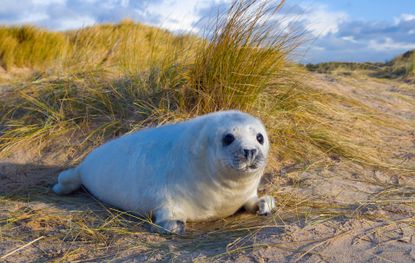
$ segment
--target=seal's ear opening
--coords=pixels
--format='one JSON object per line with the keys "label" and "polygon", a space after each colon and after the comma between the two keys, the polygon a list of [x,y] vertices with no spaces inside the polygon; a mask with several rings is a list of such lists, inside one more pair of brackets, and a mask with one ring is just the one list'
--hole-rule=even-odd
{"label": "seal's ear opening", "polygon": [[200,129],[197,129],[198,132],[195,134],[190,134],[188,135],[192,136],[192,140],[189,141],[190,146],[190,150],[193,155],[195,155],[199,156],[203,151],[207,151],[212,143],[211,141],[211,137],[212,137],[209,130],[207,129],[209,128],[207,124],[203,124]]}

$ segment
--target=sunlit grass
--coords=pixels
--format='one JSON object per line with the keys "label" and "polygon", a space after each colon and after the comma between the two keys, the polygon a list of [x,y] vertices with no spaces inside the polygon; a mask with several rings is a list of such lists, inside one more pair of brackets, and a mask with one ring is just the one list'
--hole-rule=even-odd
{"label": "sunlit grass", "polygon": [[69,42],[68,40],[63,34],[39,29],[32,26],[22,26],[20,27],[0,27],[0,63],[2,67],[9,69],[14,66],[21,67],[27,67],[39,69],[45,69],[47,65],[51,65],[64,59],[68,50]]}
{"label": "sunlit grass", "polygon": [[55,74],[64,75],[106,68],[121,74],[136,74],[146,70],[152,66],[159,66],[165,63],[173,63],[172,59],[180,60],[177,55],[185,52],[187,57],[192,54],[191,47],[201,39],[191,35],[175,35],[165,30],[135,23],[129,20],[124,20],[117,24],[105,24],[88,27],[74,31],[60,32],[52,32],[32,26],[26,26],[0,27],[0,65],[7,70],[24,67],[51,75]]}
{"label": "sunlit grass", "polygon": [[[279,11],[279,2],[253,1],[235,1],[227,12],[219,16],[204,38],[189,35],[177,36],[164,30],[136,24],[127,20],[115,25],[99,25],[70,32],[54,33],[30,27],[1,29],[0,55],[4,68],[31,67],[40,74],[36,80],[19,83],[6,97],[0,97],[0,153],[2,157],[27,149],[42,155],[47,147],[59,152],[67,146],[76,146],[74,165],[92,148],[112,138],[147,127],[184,120],[205,113],[218,110],[239,109],[259,117],[265,124],[272,144],[268,171],[275,180],[282,166],[299,165],[301,171],[307,171],[319,166],[326,167],[339,160],[346,160],[375,169],[399,171],[401,175],[414,175],[413,169],[393,163],[388,159],[397,146],[383,139],[396,130],[409,131],[408,123],[372,108],[350,96],[326,92],[310,84],[311,76],[300,67],[292,64],[286,57],[301,41],[301,34],[289,33],[280,28],[269,27],[268,14]],[[339,218],[370,220],[381,219],[393,226],[394,220],[385,215],[361,212],[369,205],[380,208],[392,204],[404,204],[413,207],[414,188],[378,182],[366,175],[361,175],[360,180],[382,186],[385,190],[364,201],[358,206],[354,203],[341,203],[319,196],[311,196],[297,191],[281,191],[274,185],[267,185],[267,192],[277,197],[278,209],[272,217],[264,219],[249,215],[232,217],[205,227],[189,226],[188,236],[174,238],[179,241],[178,248],[188,251],[219,246],[223,249],[211,258],[215,259],[249,249],[272,245],[291,249],[285,244],[263,244],[255,239],[258,232],[269,227],[282,229],[289,224],[316,224]],[[62,210],[33,209],[26,206],[11,208],[8,216],[0,219],[1,238],[27,243],[27,236],[8,236],[15,227],[28,227],[35,238],[46,236],[40,242],[60,242],[58,247],[63,250],[50,256],[63,261],[78,259],[89,252],[82,244],[95,246],[99,251],[112,251],[111,258],[122,258],[122,253],[134,249],[150,253],[175,254],[165,242],[153,242],[146,240],[119,244],[117,239],[150,235],[144,225],[151,225],[151,220],[103,206],[82,209],[85,198],[73,200],[81,209],[63,214]],[[31,191],[29,201],[40,195],[57,204],[68,197],[60,197],[50,194],[45,186],[42,193]],[[296,173],[288,173],[293,187],[301,188],[301,179]],[[24,32],[25,44],[18,44],[15,35],[9,32]],[[29,50],[28,45],[40,51],[16,53],[21,45]],[[63,51],[57,53],[46,44],[53,38],[51,43]],[[9,198],[0,199],[0,204],[9,205]],[[300,250],[299,259],[310,249]],[[30,195],[26,191],[16,194],[20,196]],[[408,103],[415,103],[412,99],[406,98]],[[408,224],[414,224],[413,219],[408,219]]]}
{"label": "sunlit grass", "polygon": [[365,63],[341,62],[328,62],[316,64],[307,64],[306,67],[308,70],[321,73],[333,73],[349,75],[355,74],[357,72],[381,78],[396,79],[402,79],[413,82],[415,74],[415,51],[411,50],[404,53],[405,54],[400,55],[385,63],[373,63],[369,62]]}
{"label": "sunlit grass", "polygon": [[[279,11],[280,6],[266,1],[254,1],[240,2],[236,1],[225,14],[219,15],[215,23],[206,34],[210,38],[205,40],[192,36],[174,36],[166,31],[135,24],[129,21],[124,21],[117,25],[100,25],[65,33],[70,44],[64,63],[69,70],[58,78],[52,76],[30,83],[26,83],[7,98],[7,102],[3,106],[1,146],[3,154],[26,145],[37,145],[40,150],[51,142],[63,136],[77,135],[85,146],[92,142],[99,143],[109,138],[140,129],[148,125],[158,125],[217,110],[236,109],[250,112],[260,117],[265,122],[270,134],[273,152],[277,156],[272,160],[302,161],[334,155],[367,163],[372,165],[385,164],[375,145],[377,138],[374,134],[367,134],[366,144],[358,143],[355,139],[360,132],[364,132],[368,125],[379,122],[375,112],[371,112],[363,105],[348,98],[323,93],[304,83],[305,72],[287,61],[287,54],[301,42],[301,34],[284,32],[282,28],[270,26],[268,15]],[[360,108],[360,113],[352,113],[338,107],[341,102]],[[361,120],[353,128],[347,127],[352,120]]]}

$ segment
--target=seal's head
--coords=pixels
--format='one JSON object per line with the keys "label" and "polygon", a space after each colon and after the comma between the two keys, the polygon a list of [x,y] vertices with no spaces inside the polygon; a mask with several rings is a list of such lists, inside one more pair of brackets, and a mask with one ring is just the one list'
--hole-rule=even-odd
{"label": "seal's head", "polygon": [[236,111],[230,111],[224,113],[215,128],[213,143],[215,144],[215,158],[219,164],[222,167],[230,172],[234,171],[239,174],[244,173],[254,173],[264,169],[266,164],[269,147],[269,142],[264,125],[257,119],[250,115]]}

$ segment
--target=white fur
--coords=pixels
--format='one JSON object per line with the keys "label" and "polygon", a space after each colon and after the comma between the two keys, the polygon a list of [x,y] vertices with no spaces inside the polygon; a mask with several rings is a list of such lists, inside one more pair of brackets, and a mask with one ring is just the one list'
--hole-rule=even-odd
{"label": "white fur", "polygon": [[[82,184],[97,198],[114,206],[143,215],[153,214],[157,223],[169,231],[179,232],[183,230],[177,222],[209,220],[225,217],[231,215],[244,206],[251,212],[260,209],[259,214],[270,212],[274,205],[272,198],[265,200],[273,206],[265,209],[257,195],[257,188],[265,167],[269,144],[264,126],[259,120],[247,114],[236,111],[225,111],[205,115],[180,123],[147,129],[118,138],[103,145],[91,152],[79,166],[63,172],[59,175],[58,183],[54,187],[54,191],[59,194],[66,194],[78,188]],[[243,149],[256,149],[260,153],[254,161],[258,166],[249,168],[250,158],[244,156]],[[228,133],[234,135],[235,141],[226,147],[223,143],[223,136]],[[258,132],[264,136],[264,142],[262,146],[257,139]]]}

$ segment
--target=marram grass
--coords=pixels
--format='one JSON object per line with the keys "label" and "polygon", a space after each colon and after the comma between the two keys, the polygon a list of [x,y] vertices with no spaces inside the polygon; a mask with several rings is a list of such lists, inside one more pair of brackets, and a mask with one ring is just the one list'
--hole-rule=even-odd
{"label": "marram grass", "polygon": [[188,50],[199,38],[189,35],[181,35],[177,36],[167,31],[149,26],[134,23],[125,19],[118,24],[103,24],[84,28],[74,31],[54,32],[28,25],[7,27],[0,27],[0,65],[7,70],[13,70],[13,68],[28,68],[43,72],[49,72],[62,74],[64,72],[68,73],[88,71],[104,67],[124,73],[137,73],[147,69],[153,64],[160,64],[169,59],[171,54],[177,55],[179,50]]}
{"label": "marram grass", "polygon": [[[397,119],[381,113],[350,97],[324,92],[308,83],[310,76],[300,68],[287,61],[287,54],[299,44],[300,35],[285,35],[262,24],[269,12],[278,12],[278,5],[264,5],[264,1],[235,1],[230,10],[218,18],[206,39],[190,36],[176,36],[165,31],[125,21],[117,25],[100,25],[70,32],[55,33],[33,28],[29,30],[41,32],[42,39],[62,35],[62,52],[39,55],[48,50],[48,41],[33,40],[39,37],[36,33],[31,41],[39,46],[44,45],[38,52],[17,54],[14,50],[18,45],[14,36],[0,34],[0,60],[7,69],[20,66],[32,68],[40,73],[40,78],[15,84],[12,90],[0,95],[0,157],[26,149],[37,150],[41,155],[48,146],[54,151],[63,151],[71,147],[77,151],[73,163],[77,162],[93,147],[111,138],[146,127],[183,120],[210,111],[226,109],[239,109],[250,112],[264,121],[272,143],[269,165],[275,180],[281,164],[305,164],[306,168],[330,159],[349,159],[355,163],[396,169],[400,167],[388,163],[384,149],[392,151],[393,145],[382,145],[389,130],[398,129],[407,130],[406,124]],[[386,235],[403,223],[414,226],[414,217],[397,220],[384,214],[366,214],[361,212],[366,206],[379,207],[401,204],[413,206],[414,187],[401,185],[386,185],[385,189],[356,207],[354,203],[341,203],[295,191],[295,185],[301,183],[295,172],[287,176],[294,182],[292,191],[283,190],[277,185],[267,183],[267,192],[278,198],[279,208],[271,217],[263,218],[247,215],[238,215],[216,222],[209,222],[206,228],[189,229],[187,237],[172,237],[173,246],[145,230],[142,225],[151,224],[150,220],[104,206],[99,202],[85,197],[86,192],[75,196],[65,196],[65,202],[77,208],[68,210],[60,208],[60,197],[50,193],[49,186],[44,185],[31,189],[16,189],[0,197],[0,210],[8,210],[0,221],[1,239],[18,247],[38,238],[44,237],[40,242],[54,243],[53,249],[39,253],[41,262],[44,256],[57,261],[77,261],[90,259],[96,261],[116,260],[125,261],[125,255],[132,252],[150,256],[161,254],[174,261],[177,251],[189,253],[213,249],[212,258],[200,258],[200,262],[212,261],[232,254],[261,247],[279,247],[294,254],[299,253],[293,260],[299,260],[311,250],[289,246],[299,241],[265,242],[257,239],[257,232],[268,229],[282,229],[293,224],[310,225],[341,218],[357,219],[370,222],[382,220],[386,223],[372,229],[379,235]],[[330,239],[316,240],[318,246],[348,232],[336,232]],[[46,202],[58,205],[35,207]],[[23,232],[13,232],[20,227],[25,227]],[[6,32],[20,29],[7,27]],[[363,178],[372,183],[375,178]]]}
{"label": "marram grass", "polygon": [[[38,80],[24,83],[2,99],[0,137],[0,154],[5,155],[29,146],[40,151],[63,137],[77,137],[79,156],[83,155],[90,144],[98,144],[110,138],[143,128],[181,120],[217,110],[237,109],[249,112],[261,118],[266,124],[272,143],[272,156],[269,167],[276,167],[283,162],[310,162],[314,159],[343,157],[372,165],[388,166],[377,146],[380,134],[367,131],[376,124],[387,126],[395,120],[377,118],[375,113],[357,101],[334,94],[326,94],[306,84],[306,74],[300,67],[294,66],[287,60],[287,56],[301,41],[301,34],[291,33],[270,23],[270,15],[279,12],[282,2],[252,1],[234,1],[228,11],[218,16],[212,27],[207,29],[205,39],[187,35],[177,36],[163,30],[137,24],[127,20],[115,25],[104,24],[64,33],[49,32],[31,27],[3,28],[4,39],[22,37],[24,45],[31,43],[32,52],[18,58],[14,51],[8,55],[23,65],[37,69],[48,68]],[[56,55],[54,49],[48,48],[49,39],[60,39],[62,52]],[[353,113],[340,107],[342,103],[358,108],[358,112]],[[361,133],[365,134],[366,141],[360,142],[354,138],[361,138]],[[50,49],[51,54],[41,55]]]}

